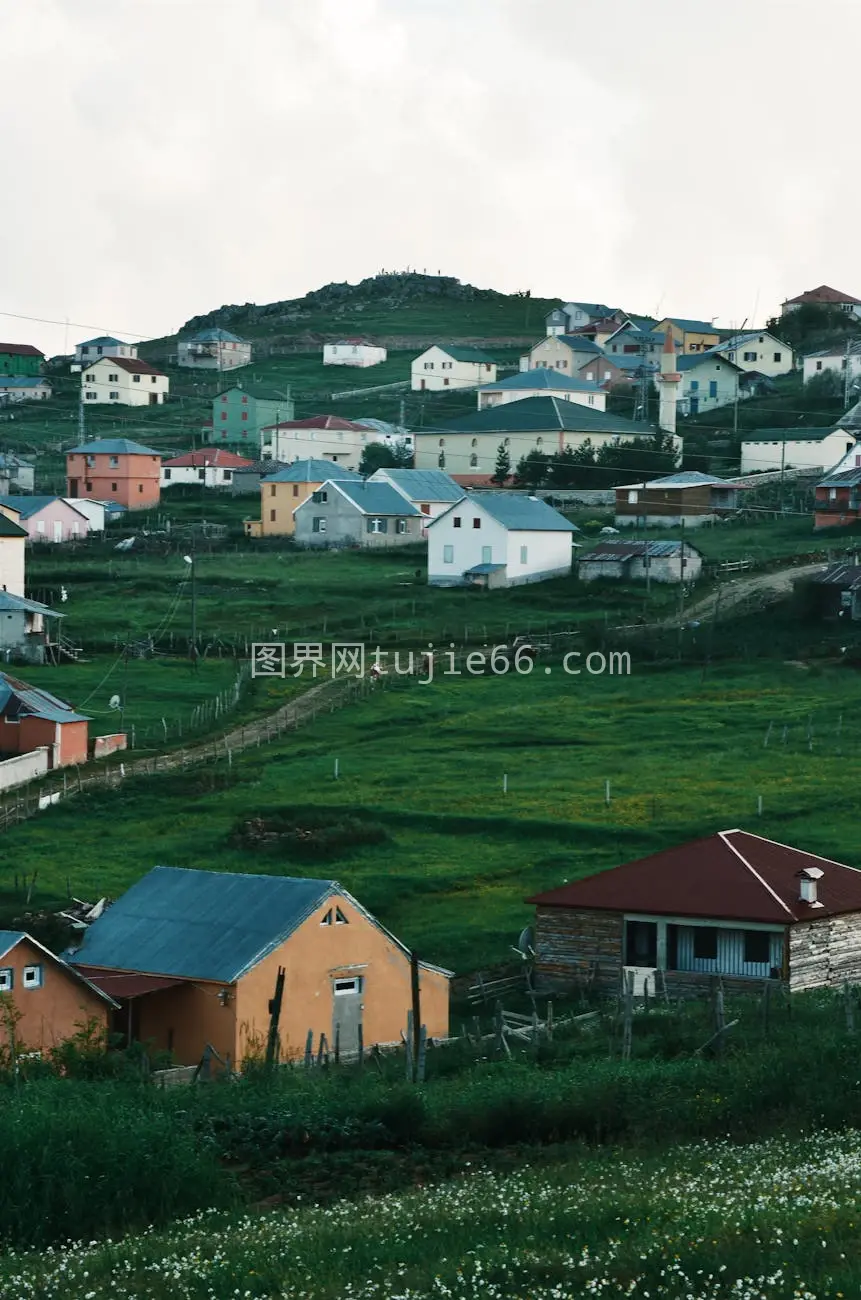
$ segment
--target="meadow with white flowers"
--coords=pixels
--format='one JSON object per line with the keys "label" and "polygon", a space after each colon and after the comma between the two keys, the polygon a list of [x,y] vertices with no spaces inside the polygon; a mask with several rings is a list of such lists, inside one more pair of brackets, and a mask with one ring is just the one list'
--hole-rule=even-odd
{"label": "meadow with white flowers", "polygon": [[309,1300],[559,1300],[587,1296],[666,1297],[679,1300],[856,1300],[861,1292],[861,1130],[745,1145],[715,1142],[678,1147],[660,1159],[601,1152],[572,1156],[567,1162],[543,1168],[538,1154],[517,1173],[502,1176],[478,1170],[454,1181],[412,1193],[318,1207],[235,1215],[204,1213],[177,1223],[171,1230],[100,1243],[77,1243],[36,1254],[7,1253],[0,1261],[0,1300],[93,1300],[147,1297],[152,1300],[259,1300],[263,1297]]}

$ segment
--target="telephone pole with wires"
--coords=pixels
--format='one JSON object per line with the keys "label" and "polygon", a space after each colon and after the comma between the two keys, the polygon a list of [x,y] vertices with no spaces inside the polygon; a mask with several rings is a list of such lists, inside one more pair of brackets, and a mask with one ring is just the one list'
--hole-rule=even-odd
{"label": "telephone pole with wires", "polygon": [[851,382],[850,365],[851,353],[851,341],[848,335],[845,346],[844,363],[844,390],[843,394],[844,412],[849,408],[850,404]]}

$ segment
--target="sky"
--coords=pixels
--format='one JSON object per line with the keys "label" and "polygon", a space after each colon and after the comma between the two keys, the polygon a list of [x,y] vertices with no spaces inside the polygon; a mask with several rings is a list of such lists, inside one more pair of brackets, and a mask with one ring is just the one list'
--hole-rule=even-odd
{"label": "sky", "polygon": [[330,281],[357,281],[382,269],[440,271],[485,288],[616,304],[631,312],[705,318],[730,327],[764,322],[785,298],[825,282],[861,298],[861,240],[856,236],[861,185],[854,144],[861,3],[850,0],[616,0],[606,6],[591,0],[0,0],[0,104],[5,122],[0,213],[0,340],[32,343],[53,355],[100,331],[132,339],[172,334],[190,317],[225,304],[293,298]]}

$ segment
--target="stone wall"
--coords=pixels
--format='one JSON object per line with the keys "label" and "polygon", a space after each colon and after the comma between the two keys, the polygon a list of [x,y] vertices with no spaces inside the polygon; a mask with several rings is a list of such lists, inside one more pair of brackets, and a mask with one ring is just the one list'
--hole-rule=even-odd
{"label": "stone wall", "polygon": [[535,929],[535,970],[539,981],[582,978],[594,970],[595,983],[618,983],[622,964],[623,918],[621,913],[582,911],[567,908],[539,907],[536,912]]}
{"label": "stone wall", "polygon": [[789,986],[791,991],[822,987],[840,987],[844,982],[861,983],[861,913],[850,913],[845,915],[802,922],[789,927]]}

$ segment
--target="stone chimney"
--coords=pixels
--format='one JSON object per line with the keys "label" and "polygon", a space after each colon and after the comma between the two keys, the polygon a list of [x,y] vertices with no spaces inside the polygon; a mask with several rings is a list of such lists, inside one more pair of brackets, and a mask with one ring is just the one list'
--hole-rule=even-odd
{"label": "stone chimney", "polygon": [[667,328],[661,357],[660,372],[657,378],[659,389],[659,429],[675,436],[677,411],[678,393],[682,378],[676,367],[676,354],[672,328]]}

